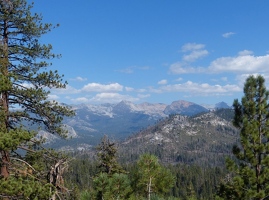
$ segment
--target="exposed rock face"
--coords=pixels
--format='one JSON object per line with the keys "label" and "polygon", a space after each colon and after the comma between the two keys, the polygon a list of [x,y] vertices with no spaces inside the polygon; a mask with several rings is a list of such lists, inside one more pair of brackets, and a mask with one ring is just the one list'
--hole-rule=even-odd
{"label": "exposed rock face", "polygon": [[147,152],[159,155],[160,159],[164,162],[175,162],[198,163],[202,162],[206,165],[224,165],[225,156],[230,155],[232,147],[238,140],[238,131],[232,124],[233,111],[230,109],[225,110],[218,110],[201,114],[193,117],[178,115],[173,115],[166,119],[161,121],[155,125],[144,130],[130,137],[122,143],[121,152],[128,158],[133,158],[140,154]]}
{"label": "exposed rock face", "polygon": [[194,103],[186,101],[180,100],[181,101],[176,101],[172,102],[172,104],[167,106],[164,111],[164,113],[168,115],[171,114],[178,114],[190,116],[195,115],[202,112],[208,112],[208,109],[204,108],[204,107]]}
{"label": "exposed rock face", "polygon": [[[54,134],[51,133],[44,130],[40,130],[36,136],[36,138],[40,139],[44,139],[45,141],[45,143],[51,143],[55,142],[59,139],[60,139],[59,137]],[[66,124],[63,124],[63,129],[67,131],[67,139],[76,138],[78,137],[78,135],[74,129],[70,126]]]}

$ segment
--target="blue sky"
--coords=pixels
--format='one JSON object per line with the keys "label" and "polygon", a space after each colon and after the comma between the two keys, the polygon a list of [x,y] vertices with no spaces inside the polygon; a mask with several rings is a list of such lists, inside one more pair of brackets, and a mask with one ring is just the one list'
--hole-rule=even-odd
{"label": "blue sky", "polygon": [[172,101],[183,100],[194,102],[200,104],[214,104],[225,100],[230,106],[235,98],[241,98],[243,85],[247,76],[251,74],[262,74],[268,81],[269,75],[269,0],[254,1],[250,0],[241,1],[237,0],[170,0],[166,1],[160,0],[78,0],[74,1],[52,0],[35,0],[34,12],[42,13],[45,22],[49,22],[55,24],[59,23],[60,27],[45,35],[41,38],[41,42],[53,44],[54,52],[62,54],[62,58],[58,60],[52,60],[52,69],[57,69],[59,73],[64,75],[69,84],[65,90],[52,90],[49,98],[69,104],[89,103],[93,104],[108,103],[116,103],[122,100],[127,100],[136,103],[146,102],[170,104]]}

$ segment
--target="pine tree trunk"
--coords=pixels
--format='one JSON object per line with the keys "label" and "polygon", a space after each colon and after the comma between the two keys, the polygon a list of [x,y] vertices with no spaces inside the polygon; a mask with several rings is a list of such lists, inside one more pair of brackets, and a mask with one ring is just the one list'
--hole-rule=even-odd
{"label": "pine tree trunk", "polygon": [[[0,73],[2,73],[3,77],[8,77],[8,23],[5,19],[3,29],[2,53],[1,58],[2,56],[1,67],[1,71]],[[8,129],[8,124],[9,119],[8,117],[9,113],[8,98],[8,92],[9,91],[5,90],[1,92],[1,98],[2,114],[0,123],[1,131],[5,132],[7,135]],[[9,172],[8,167],[10,162],[10,158],[9,153],[7,150],[1,150],[1,159],[2,163],[1,168],[1,173],[0,173],[2,177],[7,178],[9,177]],[[9,84],[7,80],[5,84]],[[8,88],[8,85],[4,87]]]}
{"label": "pine tree trunk", "polygon": [[[262,189],[262,187],[260,183],[260,178],[262,163],[262,152],[258,152],[258,163],[256,167],[256,172],[257,188],[257,193],[259,193]],[[261,147],[262,143],[262,116],[261,111],[260,109],[258,115],[259,129],[258,127],[259,135],[259,144]],[[259,104],[263,103],[262,102],[260,97]],[[264,199],[262,198],[260,198],[260,200]]]}
{"label": "pine tree trunk", "polygon": [[[9,73],[8,68],[9,63],[8,56],[8,20],[4,20],[3,27],[2,51],[2,56],[1,54],[2,59],[1,64],[1,71],[0,73],[2,73],[3,77],[7,78]],[[1,125],[1,131],[6,132],[4,133],[8,134],[9,124],[9,106],[8,99],[9,93],[8,95],[8,90],[3,90],[5,91],[1,91],[1,99],[2,113]],[[1,176],[5,178],[6,180],[9,176],[9,170],[10,158],[9,151],[7,150],[1,150],[1,163],[2,161],[1,169],[1,173],[0,171]],[[9,200],[9,198],[4,196],[3,200]],[[4,83],[9,84],[8,80]],[[5,85],[5,88],[8,88],[8,85]]]}
{"label": "pine tree trunk", "polygon": [[152,179],[150,176],[148,187],[148,200],[152,199],[151,198],[151,189]]}
{"label": "pine tree trunk", "polygon": [[5,179],[9,176],[8,165],[10,160],[9,157],[9,152],[7,151],[1,151],[1,158],[2,162],[1,169],[1,176],[5,178]]}

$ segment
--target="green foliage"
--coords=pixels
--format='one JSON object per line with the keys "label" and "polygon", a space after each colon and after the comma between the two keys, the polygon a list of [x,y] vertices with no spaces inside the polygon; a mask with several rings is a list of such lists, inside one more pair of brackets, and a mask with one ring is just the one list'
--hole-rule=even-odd
{"label": "green foliage", "polygon": [[100,144],[96,147],[97,151],[97,155],[99,163],[100,163],[98,169],[99,167],[100,172],[102,172],[106,173],[110,175],[115,173],[119,173],[124,172],[121,166],[118,164],[117,159],[117,148],[116,143],[110,141],[106,135],[102,138],[102,139]]}
{"label": "green foliage", "polygon": [[152,194],[156,194],[163,195],[168,193],[173,186],[175,182],[175,179],[171,172],[159,164],[158,159],[156,156],[148,154],[143,154],[140,158],[137,163],[137,167],[135,173],[133,177],[133,184],[132,184],[138,194],[148,198],[149,200],[151,195]]}
{"label": "green foliage", "polygon": [[219,185],[221,178],[226,174],[226,170],[218,167],[211,168],[192,165],[176,164],[178,165],[172,165],[168,166],[168,168],[176,178],[175,179],[175,183],[170,191],[170,195],[172,196],[181,198],[183,200],[187,200],[187,198],[201,199],[210,200],[214,200],[215,190],[216,186]]}
{"label": "green foliage", "polygon": [[89,200],[93,198],[90,192],[91,191],[84,190],[86,191],[81,192],[79,199],[82,200]]}
{"label": "green foliage", "polygon": [[[217,167],[211,168],[192,165],[177,164],[175,165],[166,165],[160,173],[166,174],[165,171],[169,171],[175,181],[171,188],[161,186],[161,185],[167,183],[170,178],[165,175],[160,175],[161,179],[166,179],[167,181],[157,181],[161,188],[162,189],[167,188],[164,195],[163,191],[159,194],[152,193],[151,199],[157,199],[164,200],[169,199],[174,200],[178,199],[185,200],[191,199],[207,200],[211,200],[215,199],[216,188],[219,184],[221,179],[227,173],[226,169]],[[64,175],[66,183],[69,188],[78,188],[79,198],[87,200],[96,198],[97,193],[95,189],[96,185],[94,185],[93,180],[97,181],[99,173],[97,169],[99,164],[92,158],[88,152],[73,155],[74,159],[69,164],[69,170]],[[139,169],[137,163],[121,163],[126,173],[122,175],[127,176],[131,184],[131,192],[127,199],[147,199],[147,197],[137,185],[139,176],[138,175]],[[110,191],[111,187],[108,187],[108,191]],[[110,179],[109,175],[108,179]]]}
{"label": "green foliage", "polygon": [[122,168],[117,161],[117,149],[116,144],[111,142],[106,135],[102,139],[101,143],[97,146],[97,150],[98,164],[99,162],[98,168],[100,173],[93,179],[93,194],[92,199],[126,199],[130,196],[131,192],[131,188],[129,179],[125,172]]}
{"label": "green foliage", "polygon": [[235,110],[234,125],[235,126],[240,129],[240,136],[241,146],[234,146],[233,153],[239,162],[237,163],[230,159],[227,159],[227,167],[233,174],[232,179],[221,184],[218,192],[219,196],[225,199],[265,199],[269,192],[269,178],[268,176],[269,168],[269,106],[268,102],[269,96],[269,91],[266,90],[264,77],[260,76],[255,77],[251,76],[247,78],[244,88],[244,96],[241,101],[235,100],[233,105]]}
{"label": "green foliage", "polygon": [[94,159],[90,159],[88,154],[84,155],[76,154],[73,155],[69,155],[73,157],[73,158],[69,163],[68,171],[66,171],[64,175],[66,184],[69,188],[73,188],[77,187],[79,191],[84,190],[88,190],[88,189],[93,187],[93,177],[94,177],[98,174],[97,163]]}
{"label": "green foliage", "polygon": [[107,173],[100,173],[94,180],[94,199],[102,199],[106,200],[115,199],[127,199],[130,195],[132,191],[129,179],[127,175],[125,174],[120,174],[116,173],[109,177]]}
{"label": "green foliage", "polygon": [[[57,154],[38,147],[41,142],[35,139],[36,132],[30,131],[30,127],[33,125],[64,137],[67,133],[62,128],[61,124],[63,117],[75,114],[67,107],[62,105],[55,101],[51,101],[47,98],[50,93],[47,89],[56,88],[64,88],[67,84],[62,82],[62,75],[59,75],[57,71],[53,71],[46,69],[52,64],[48,60],[59,56],[51,52],[53,46],[40,43],[40,37],[44,34],[48,33],[54,27],[50,24],[42,22],[42,16],[36,13],[32,14],[31,11],[33,4],[28,4],[26,0],[10,0],[6,1],[0,1],[0,107],[0,179],[0,195],[7,198],[18,199],[47,199],[55,195],[57,189],[64,189],[64,186],[47,178],[53,168],[55,170],[61,169],[59,165],[64,158]],[[59,179],[62,174],[56,174]]]}
{"label": "green foliage", "polygon": [[3,195],[7,197],[14,198],[14,193],[15,195],[16,193],[16,198],[21,199],[27,199],[40,200],[38,199],[46,200],[53,194],[52,185],[49,184],[45,182],[41,182],[37,181],[32,177],[22,178],[24,177],[12,177],[7,180],[0,180],[0,183],[1,193],[6,195]]}

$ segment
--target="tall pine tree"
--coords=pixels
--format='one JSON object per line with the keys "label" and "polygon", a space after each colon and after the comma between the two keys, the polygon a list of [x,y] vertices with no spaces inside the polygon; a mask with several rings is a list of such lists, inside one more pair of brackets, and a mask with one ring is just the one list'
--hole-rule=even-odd
{"label": "tall pine tree", "polygon": [[99,165],[98,167],[100,172],[106,173],[109,175],[111,175],[115,173],[124,173],[124,171],[120,165],[117,160],[117,156],[118,150],[117,145],[115,142],[111,142],[106,134],[102,139],[100,144],[96,147]]}
{"label": "tall pine tree", "polygon": [[233,176],[231,180],[228,180],[220,186],[219,196],[225,199],[253,199],[261,200],[269,198],[269,119],[269,106],[268,101],[269,95],[269,91],[266,90],[264,77],[260,76],[250,76],[246,81],[244,87],[244,94],[241,103],[236,99],[233,105],[235,113],[234,120],[234,125],[240,129],[240,139],[241,145],[233,147],[233,153],[237,159],[238,163],[228,158],[227,163],[228,169],[231,170]]}
{"label": "tall pine tree", "polygon": [[175,182],[175,178],[169,170],[162,166],[159,162],[157,157],[153,155],[149,154],[142,154],[137,162],[137,167],[136,172],[133,178],[133,186],[135,191],[149,200],[152,199],[152,195],[154,194],[159,195],[164,195],[168,193],[173,186]]}
{"label": "tall pine tree", "polygon": [[0,0],[0,168],[0,198],[11,199],[48,199],[49,196],[53,196],[56,187],[55,182],[46,179],[47,172],[45,167],[44,160],[52,159],[50,170],[56,167],[59,167],[59,163],[64,163],[64,160],[57,160],[54,154],[44,150],[37,152],[36,146],[38,143],[33,137],[37,134],[28,129],[31,124],[36,124],[52,133],[54,133],[64,136],[66,132],[62,129],[61,122],[64,116],[70,116],[74,113],[67,107],[63,106],[56,102],[48,100],[49,89],[54,88],[64,88],[66,83],[62,83],[62,76],[55,71],[47,70],[51,64],[47,61],[58,56],[51,52],[53,46],[40,43],[40,37],[55,28],[51,24],[43,23],[41,15],[31,13],[32,4],[28,4],[26,0]]}

